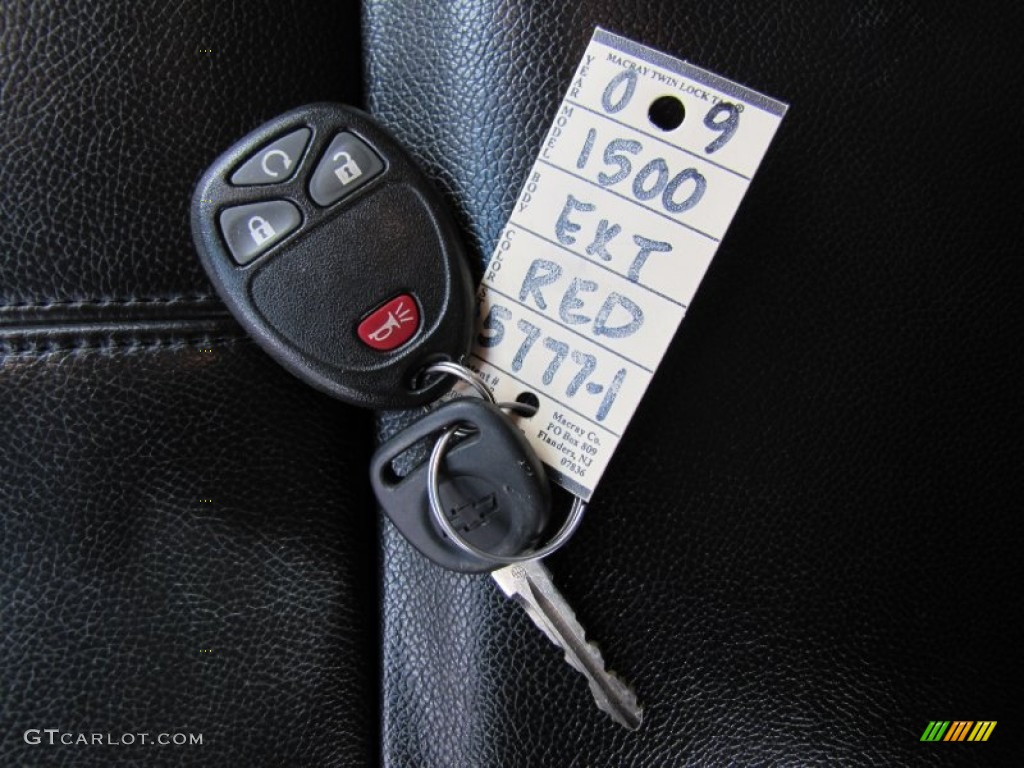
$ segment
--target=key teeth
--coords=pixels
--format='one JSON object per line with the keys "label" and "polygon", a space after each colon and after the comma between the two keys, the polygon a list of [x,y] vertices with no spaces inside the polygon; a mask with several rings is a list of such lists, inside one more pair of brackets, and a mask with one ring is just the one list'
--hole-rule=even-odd
{"label": "key teeth", "polygon": [[[523,604],[534,623],[538,625],[555,645],[562,649],[566,661],[586,678],[597,706],[619,724],[630,730],[637,730],[642,723],[643,709],[637,702],[635,694],[618,674],[608,669],[598,646],[587,638],[586,631],[578,620],[575,610],[571,607],[554,585],[546,568],[539,563],[531,563],[530,573],[525,573],[520,589],[516,590],[518,601]],[[559,618],[569,634],[574,635],[581,646],[580,651],[588,656],[592,666],[600,672],[596,677],[585,667],[582,660],[560,635],[558,626],[547,626],[554,618]],[[554,612],[548,616],[544,610],[545,605]],[[605,682],[603,688],[598,676]],[[527,592],[533,600],[527,599]]]}
{"label": "key teeth", "polygon": [[625,706],[621,712],[616,709],[600,695],[595,684],[591,683],[590,687],[598,707],[612,718],[618,724],[631,731],[639,730],[643,722],[644,708],[638,704],[632,690],[623,684],[620,677],[615,676],[616,681],[623,685],[623,702]]}
{"label": "key teeth", "polygon": [[620,706],[614,707],[607,694],[596,681],[589,676],[576,655],[563,648],[565,661],[587,678],[591,692],[599,709],[605,712],[616,722],[629,730],[637,730],[643,723],[643,708],[638,702],[634,691],[617,672],[608,669],[599,648],[596,644],[586,639],[584,633],[583,638],[595,662],[602,670],[608,686],[615,689],[615,697]]}

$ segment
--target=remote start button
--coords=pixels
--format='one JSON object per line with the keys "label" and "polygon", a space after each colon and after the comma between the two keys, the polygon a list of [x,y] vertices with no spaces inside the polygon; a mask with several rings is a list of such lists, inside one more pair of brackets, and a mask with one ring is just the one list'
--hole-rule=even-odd
{"label": "remote start button", "polygon": [[380,351],[391,351],[403,345],[413,337],[420,325],[420,315],[415,301],[409,294],[402,294],[395,297],[373,312],[360,323],[357,330],[360,340],[372,349]]}
{"label": "remote start button", "polygon": [[310,128],[302,128],[286,135],[261,149],[244,163],[230,178],[231,185],[240,186],[274,184],[283,182],[291,178],[298,166],[311,134]]}

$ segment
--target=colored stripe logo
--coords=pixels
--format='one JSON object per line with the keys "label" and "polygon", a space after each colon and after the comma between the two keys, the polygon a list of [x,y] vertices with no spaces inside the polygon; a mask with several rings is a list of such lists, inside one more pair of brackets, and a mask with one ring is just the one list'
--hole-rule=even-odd
{"label": "colored stripe logo", "polygon": [[920,739],[922,741],[987,741],[998,721],[930,721]]}

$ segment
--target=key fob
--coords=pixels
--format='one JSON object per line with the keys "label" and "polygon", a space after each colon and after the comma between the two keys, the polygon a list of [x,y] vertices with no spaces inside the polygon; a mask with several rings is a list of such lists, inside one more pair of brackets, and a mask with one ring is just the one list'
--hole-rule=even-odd
{"label": "key fob", "polygon": [[414,407],[434,400],[449,388],[445,377],[422,377],[423,367],[442,359],[457,360],[470,349],[473,291],[460,236],[443,203],[412,159],[383,128],[361,111],[336,104],[320,103],[296,109],[265,123],[222,154],[205,173],[196,188],[192,204],[192,234],[202,262],[224,302],[253,338],[274,358],[302,380],[349,403],[374,409]]}
{"label": "key fob", "polygon": [[502,564],[472,556],[452,545],[430,516],[427,488],[428,462],[424,461],[403,477],[397,477],[392,462],[418,443],[458,424],[474,429],[474,433],[454,445],[445,456],[439,487],[443,509],[463,537],[478,548],[499,555],[518,555],[534,544],[549,522],[551,491],[542,464],[523,435],[496,406],[474,397],[454,399],[421,418],[379,447],[371,459],[371,479],[379,504],[405,538],[434,563],[454,571],[483,572],[494,570]]}

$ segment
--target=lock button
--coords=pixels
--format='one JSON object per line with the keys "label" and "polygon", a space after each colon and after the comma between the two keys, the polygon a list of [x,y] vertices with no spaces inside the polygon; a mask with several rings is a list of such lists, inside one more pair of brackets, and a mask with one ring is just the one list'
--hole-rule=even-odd
{"label": "lock button", "polygon": [[348,132],[342,132],[337,134],[323,154],[311,178],[309,185],[310,196],[319,205],[325,207],[333,204],[365,184],[384,170],[384,164],[378,155],[363,140]]}
{"label": "lock button", "polygon": [[298,208],[290,202],[282,200],[271,200],[252,204],[226,208],[220,214],[219,220],[222,233],[234,260],[240,265],[246,265],[299,227],[302,219]]}

